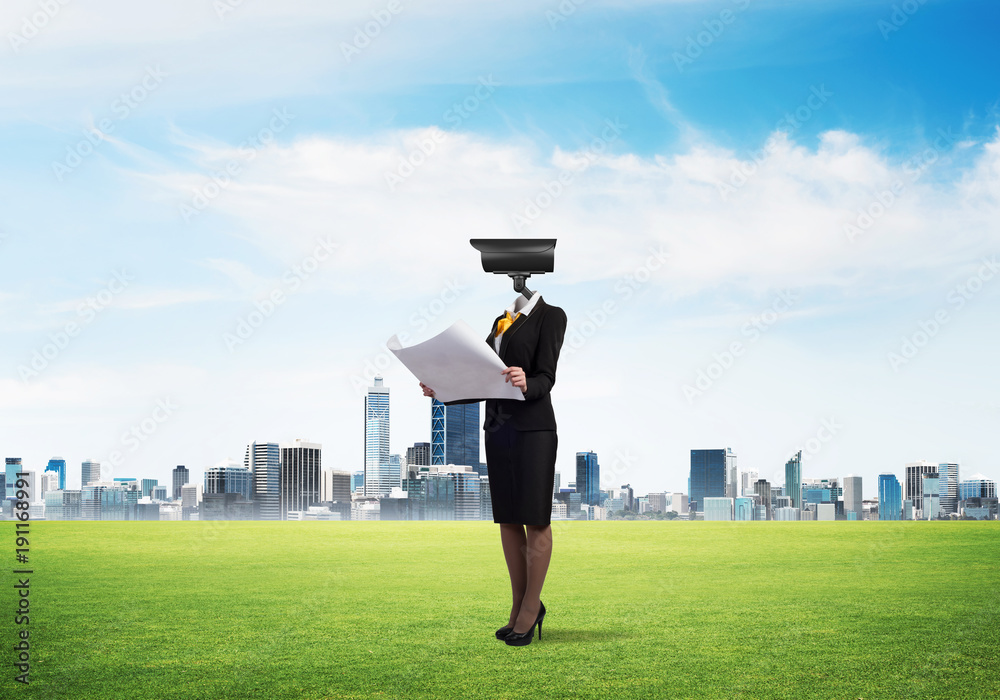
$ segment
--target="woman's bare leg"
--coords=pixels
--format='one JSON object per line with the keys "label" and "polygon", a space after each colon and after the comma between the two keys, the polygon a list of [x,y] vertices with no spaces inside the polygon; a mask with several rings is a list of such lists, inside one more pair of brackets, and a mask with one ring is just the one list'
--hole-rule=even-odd
{"label": "woman's bare leg", "polygon": [[526,565],[527,575],[527,583],[514,627],[514,633],[525,633],[535,621],[540,610],[540,595],[551,557],[552,543],[552,537],[551,526],[537,526],[527,525],[526,530],[526,542],[523,552],[523,559]]}
{"label": "woman's bare leg", "polygon": [[508,626],[513,626],[518,615],[527,585],[527,578],[528,570],[524,552],[527,546],[527,541],[524,526],[517,524],[500,523],[502,545],[511,583],[512,593],[512,606]]}

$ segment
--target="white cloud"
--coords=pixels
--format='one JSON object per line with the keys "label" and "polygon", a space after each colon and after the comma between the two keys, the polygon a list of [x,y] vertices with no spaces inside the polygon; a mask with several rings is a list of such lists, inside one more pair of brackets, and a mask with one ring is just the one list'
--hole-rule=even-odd
{"label": "white cloud", "polygon": [[[378,293],[393,297],[438,288],[441,278],[469,268],[469,237],[558,237],[557,272],[563,282],[614,280],[643,266],[652,249],[663,247],[670,259],[652,281],[671,297],[726,287],[758,294],[774,288],[826,286],[871,291],[909,284],[914,276],[954,270],[1000,248],[997,214],[1000,201],[1000,138],[982,145],[968,168],[946,172],[944,161],[917,172],[910,162],[891,159],[853,134],[833,130],[822,135],[815,151],[798,144],[779,131],[771,136],[764,159],[751,162],[704,141],[677,155],[652,157],[555,151],[541,160],[530,146],[430,128],[383,134],[359,141],[315,136],[261,150],[207,208],[237,222],[241,235],[290,264],[310,250],[321,236],[331,236],[341,246],[330,264],[345,289],[364,288],[378,270]],[[209,144],[194,151],[195,168],[149,175],[157,191],[175,192],[175,207],[228,161],[241,158],[237,148]],[[416,163],[408,176],[390,187],[385,180],[408,159]],[[531,221],[518,232],[514,214]],[[590,158],[588,168],[569,167]]]}

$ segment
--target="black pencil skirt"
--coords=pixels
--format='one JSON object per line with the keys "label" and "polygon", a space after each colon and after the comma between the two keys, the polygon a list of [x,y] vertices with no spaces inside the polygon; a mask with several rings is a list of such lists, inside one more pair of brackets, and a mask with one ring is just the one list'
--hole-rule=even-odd
{"label": "black pencil skirt", "polygon": [[555,464],[557,448],[557,435],[555,430],[517,431],[507,424],[501,425],[492,432],[485,431],[485,448],[494,522],[541,526],[550,525],[554,485]]}

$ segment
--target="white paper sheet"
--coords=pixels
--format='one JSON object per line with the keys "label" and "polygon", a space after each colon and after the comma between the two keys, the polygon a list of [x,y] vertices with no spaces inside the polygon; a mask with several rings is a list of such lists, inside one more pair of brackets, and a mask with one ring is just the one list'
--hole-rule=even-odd
{"label": "white paper sheet", "polygon": [[443,402],[467,399],[502,399],[525,400],[521,389],[512,385],[501,372],[506,366],[494,350],[490,348],[483,338],[466,323],[461,319],[431,339],[404,349],[395,334],[387,342],[387,346],[406,367],[423,383],[435,390],[435,398]]}

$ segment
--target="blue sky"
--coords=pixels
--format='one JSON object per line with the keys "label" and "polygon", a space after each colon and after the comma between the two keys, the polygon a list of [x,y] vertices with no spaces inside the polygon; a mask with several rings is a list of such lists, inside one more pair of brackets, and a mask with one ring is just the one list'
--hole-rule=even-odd
{"label": "blue sky", "polygon": [[[561,439],[558,469],[569,482],[576,450],[597,450],[610,487],[629,482],[638,491],[686,489],[689,449],[730,446],[744,467],[780,483],[788,454],[808,443],[805,477],[862,475],[872,496],[877,474],[919,459],[960,462],[962,474],[1000,475],[991,440],[1000,412],[996,364],[1000,190],[1000,51],[995,40],[1000,9],[988,2],[639,2],[336,3],[247,0],[219,16],[211,2],[185,0],[142,9],[125,2],[69,3],[39,26],[36,1],[5,4],[0,79],[0,330],[0,446],[36,469],[57,454],[73,465],[122,453],[107,476],[160,477],[182,462],[195,472],[243,453],[247,441],[305,438],[324,443],[325,467],[362,468],[361,391],[369,367],[380,366],[392,391],[392,451],[429,439],[429,408],[405,369],[388,359],[384,341],[399,331],[424,340],[459,318],[484,328],[514,298],[508,279],[483,275],[469,237],[556,237],[556,273],[531,280],[549,302],[565,308],[576,343],[564,351],[554,395]],[[244,342],[226,340],[276,291],[283,299]],[[70,323],[80,331],[54,349]],[[31,374],[35,352],[52,354]],[[140,442],[122,439],[139,425]]]}

